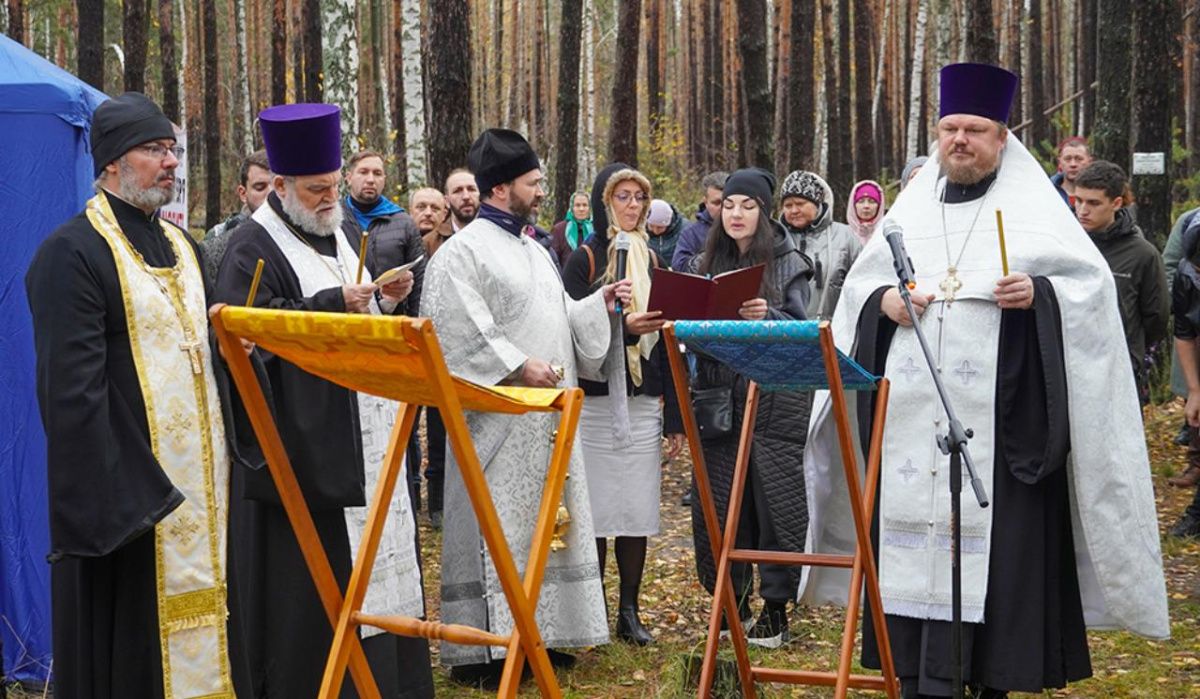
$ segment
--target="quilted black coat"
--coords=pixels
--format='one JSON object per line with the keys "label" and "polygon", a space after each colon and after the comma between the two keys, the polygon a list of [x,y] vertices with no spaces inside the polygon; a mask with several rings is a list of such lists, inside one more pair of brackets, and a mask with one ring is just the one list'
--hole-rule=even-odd
{"label": "quilted black coat", "polygon": [[[767,486],[767,505],[782,548],[787,551],[803,552],[808,522],[803,457],[813,393],[784,391],[768,393],[760,391],[749,465],[760,473]],[[704,442],[703,451],[720,525],[724,527],[748,388],[747,381],[723,365],[699,354],[694,386],[698,388],[728,385],[733,387],[733,429],[728,437]],[[812,265],[808,258],[797,250],[785,233],[776,247],[773,272],[783,305],[769,309],[768,319],[804,319],[808,293],[801,299],[794,291],[801,285],[806,292],[809,285],[796,282],[811,279]],[[716,568],[698,497],[693,491],[692,504],[693,534],[698,573],[702,584],[711,594],[715,588]],[[800,568],[792,568],[793,585],[798,587]]]}

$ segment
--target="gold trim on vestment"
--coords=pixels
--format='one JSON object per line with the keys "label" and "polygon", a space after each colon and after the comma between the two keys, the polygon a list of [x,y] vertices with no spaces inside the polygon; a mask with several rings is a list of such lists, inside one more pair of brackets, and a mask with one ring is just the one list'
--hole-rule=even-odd
{"label": "gold trim on vestment", "polygon": [[[203,479],[205,526],[208,536],[207,564],[214,586],[172,595],[168,593],[168,548],[172,556],[190,557],[171,579],[178,585],[193,584],[198,563],[190,545],[201,528],[182,506],[155,526],[156,584],[160,642],[165,697],[233,699],[228,654],[226,592],[221,546],[220,508],[216,491],[214,440],[224,440],[223,425],[213,424],[207,378],[204,372],[208,357],[198,327],[207,330],[204,302],[190,313],[185,300],[186,282],[203,287],[198,260],[180,231],[160,220],[159,224],[176,257],[172,268],[150,268],[120,229],[105,194],[101,192],[86,205],[89,221],[110,246],[120,283],[131,350],[144,400],[152,450],[159,463],[177,485],[195,463],[174,453],[188,448],[187,430],[179,430],[191,418],[198,433]],[[164,294],[187,342],[176,344],[179,351],[186,351],[194,405],[168,405],[171,415],[158,415],[152,391],[161,390],[149,376],[148,362],[170,360],[147,354],[143,334],[151,331],[154,318],[139,317],[129,273],[140,267]],[[216,678],[220,688],[216,693],[189,694],[189,678]],[[204,645],[214,639],[196,633],[210,628],[217,647],[206,649],[216,657],[207,654]],[[164,431],[171,436],[166,451],[160,433]],[[201,355],[197,374],[195,351]],[[177,682],[177,673],[185,675]]]}

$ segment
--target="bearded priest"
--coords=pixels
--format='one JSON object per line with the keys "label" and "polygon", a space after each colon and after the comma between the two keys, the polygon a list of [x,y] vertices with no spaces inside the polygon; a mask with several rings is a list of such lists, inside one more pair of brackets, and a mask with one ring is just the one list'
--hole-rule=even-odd
{"label": "bearded priest", "polygon": [[[881,235],[870,241],[848,275],[832,322],[837,346],[891,381],[876,518],[872,528],[888,634],[905,697],[950,696],[953,679],[949,461],[934,440],[947,431],[947,421],[911,324],[921,323],[960,420],[975,433],[968,445],[992,505],[981,509],[969,491],[962,498],[962,598],[964,678],[975,696],[1001,697],[1012,691],[1040,693],[1092,675],[1086,628],[1123,628],[1159,640],[1170,634],[1152,487],[1140,407],[1127,357],[1115,286],[1105,261],[1058,196],[1038,163],[1005,125],[1019,78],[1005,69],[983,64],[953,64],[942,69],[937,153],[897,199],[888,217],[900,227],[917,276],[912,319],[901,302],[888,245]],[[810,552],[846,553],[854,540],[827,393],[814,406],[806,463],[810,517]],[[846,590],[846,576],[812,571],[804,589],[808,600],[821,601]],[[862,664],[879,668],[876,637],[867,615]],[[868,444],[872,405],[858,400],[859,443]],[[1006,245],[1002,245],[996,211],[1001,211]]]}
{"label": "bearded priest", "polygon": [[[271,194],[234,237],[218,272],[216,300],[234,304],[245,304],[259,258],[265,263],[253,304],[258,307],[343,313],[398,314],[414,283],[411,271],[381,288],[372,283],[369,269],[357,280],[359,240],[350,241],[342,231],[340,110],[327,104],[291,104],[267,108],[258,116],[273,177]],[[235,649],[235,659],[249,667],[252,687],[238,687],[239,696],[292,698],[316,696],[332,641],[331,628],[268,470],[259,460],[257,468],[235,468],[231,494],[231,614],[246,646]],[[396,402],[354,392],[306,372],[272,354],[255,349],[252,360],[259,369],[285,447],[336,578],[344,590],[365,525],[367,494],[374,492],[398,406]],[[414,519],[406,488],[396,488],[363,608],[366,613],[423,617],[423,599]],[[433,696],[432,673],[426,639],[394,636],[365,626],[363,647],[381,692],[387,698]],[[234,420],[239,455],[256,452],[253,434],[243,419]]]}
{"label": "bearded priest", "polygon": [[38,249],[25,279],[34,327],[38,397],[48,445],[51,587],[55,695],[65,697],[233,697],[226,627],[225,570],[226,507],[229,461],[208,333],[208,294],[197,245],[187,234],[156,215],[159,208],[174,200],[178,155],[173,126],[156,104],[140,93],[129,92],[100,104],[93,116],[91,138],[97,193],[85,210],[53,232]]}

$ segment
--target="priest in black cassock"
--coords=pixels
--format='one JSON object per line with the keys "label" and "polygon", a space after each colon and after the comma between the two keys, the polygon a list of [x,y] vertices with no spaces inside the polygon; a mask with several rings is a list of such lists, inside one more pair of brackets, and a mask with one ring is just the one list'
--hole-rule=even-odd
{"label": "priest in black cassock", "polygon": [[38,394],[48,449],[54,695],[65,698],[234,697],[226,631],[225,568],[226,502],[229,464],[207,328],[208,294],[196,244],[186,233],[158,217],[156,211],[174,199],[178,149],[172,124],[151,100],[131,91],[101,104],[94,113],[91,134],[97,193],[82,212],[54,231],[38,249],[26,277],[37,355]]}
{"label": "priest in black cassock", "polygon": [[[1140,408],[1125,354],[1115,286],[1104,260],[1054,192],[1039,165],[1005,125],[1019,78],[1006,70],[982,64],[955,64],[942,69],[938,152],[896,200],[888,218],[901,227],[917,278],[914,305],[955,409],[973,435],[969,447],[992,504],[980,509],[968,488],[962,499],[962,555],[965,682],[984,698],[1055,688],[1091,675],[1086,628],[1123,628],[1158,639],[1169,635],[1164,579]],[[878,500],[872,526],[888,633],[904,697],[950,696],[952,685],[949,457],[941,453],[934,438],[947,431],[947,421],[899,293],[888,245],[881,235],[866,246],[849,274],[832,322],[838,347],[891,381]],[[806,458],[810,515],[810,552],[846,553],[855,546],[828,395],[816,400]],[[804,596],[813,602],[846,597],[846,576],[813,568],[806,576]],[[879,668],[875,629],[865,615],[863,665]],[[874,399],[858,399],[859,444],[868,444]],[[998,235],[997,210],[1003,217],[1006,247]]]}
{"label": "priest in black cassock", "polygon": [[[253,305],[266,308],[343,313],[398,313],[414,282],[410,271],[382,288],[372,283],[369,269],[357,280],[359,244],[342,233],[340,115],[336,105],[301,104],[270,107],[258,115],[273,176],[272,192],[230,244],[217,276],[216,300],[244,304],[259,258],[265,263]],[[233,623],[246,637],[246,647],[235,649],[235,661],[249,668],[250,684],[238,687],[239,697],[313,697],[317,693],[333,638],[331,627],[269,473],[260,460],[258,468],[235,468],[232,486],[230,591]],[[373,492],[398,404],[354,392],[317,377],[260,349],[252,355],[284,444],[336,578],[345,589],[365,521],[367,493]],[[406,489],[397,490],[364,606],[367,613],[424,615],[414,520]],[[384,697],[426,697],[434,694],[427,640],[397,637],[364,627],[364,650]],[[237,451],[248,456],[257,450],[252,432],[241,414],[235,421]],[[348,677],[342,695],[355,694]]]}

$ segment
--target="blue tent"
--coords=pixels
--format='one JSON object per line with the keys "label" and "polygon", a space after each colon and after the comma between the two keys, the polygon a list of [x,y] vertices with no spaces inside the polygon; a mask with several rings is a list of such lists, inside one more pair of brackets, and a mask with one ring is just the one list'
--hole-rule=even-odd
{"label": "blue tent", "polygon": [[93,110],[108,97],[7,37],[0,36],[0,237],[5,247],[0,259],[0,369],[0,640],[3,644],[3,667],[9,681],[40,683],[48,680],[51,655],[49,568],[45,558],[49,550],[45,440],[35,394],[35,365],[31,322],[23,278],[37,246],[59,225],[81,210],[92,192],[93,177],[88,134]]}

